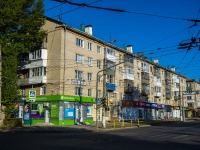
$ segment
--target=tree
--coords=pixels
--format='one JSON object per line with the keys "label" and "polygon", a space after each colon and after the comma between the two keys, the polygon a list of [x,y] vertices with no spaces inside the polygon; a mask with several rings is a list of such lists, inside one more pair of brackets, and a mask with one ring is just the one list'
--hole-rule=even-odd
{"label": "tree", "polygon": [[14,109],[14,105],[19,101],[19,88],[17,85],[17,81],[18,57],[20,53],[28,53],[32,49],[36,48],[39,44],[37,43],[42,43],[45,35],[45,31],[41,30],[41,28],[44,24],[45,19],[44,14],[43,4],[43,0],[4,0],[0,0],[0,8],[1,6],[0,13],[0,43],[2,51],[2,105],[5,106],[4,112],[6,117],[10,117],[10,112]]}

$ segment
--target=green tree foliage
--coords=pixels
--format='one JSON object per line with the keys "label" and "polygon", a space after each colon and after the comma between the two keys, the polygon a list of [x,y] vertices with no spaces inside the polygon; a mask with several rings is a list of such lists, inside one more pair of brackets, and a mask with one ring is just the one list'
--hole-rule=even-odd
{"label": "green tree foliage", "polygon": [[13,110],[14,106],[19,99],[19,88],[17,85],[17,72],[19,60],[18,59],[18,55],[21,53],[28,52],[32,49],[38,47],[38,43],[42,43],[42,42],[46,33],[40,29],[44,24],[45,19],[44,14],[44,9],[43,0],[0,0],[0,42],[2,53],[2,105],[5,106],[5,114],[8,119],[11,110]]}

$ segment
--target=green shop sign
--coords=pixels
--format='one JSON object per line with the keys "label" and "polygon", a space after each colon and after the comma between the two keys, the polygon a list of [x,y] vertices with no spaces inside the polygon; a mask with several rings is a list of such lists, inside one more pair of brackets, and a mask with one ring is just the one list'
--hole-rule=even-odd
{"label": "green shop sign", "polygon": [[[41,102],[56,101],[61,101],[76,102],[80,102],[80,98],[82,101],[82,102],[93,103],[95,102],[95,98],[89,97],[79,96],[63,95],[48,95],[44,96],[40,95],[41,96],[36,96],[35,101],[36,102]],[[31,99],[27,96],[26,98],[26,102],[29,102],[30,100]]]}

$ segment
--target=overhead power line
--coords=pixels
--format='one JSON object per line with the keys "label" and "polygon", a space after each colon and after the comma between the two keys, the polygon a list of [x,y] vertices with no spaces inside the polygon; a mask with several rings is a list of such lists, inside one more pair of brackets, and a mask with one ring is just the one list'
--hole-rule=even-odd
{"label": "overhead power line", "polygon": [[146,13],[140,12],[129,11],[120,9],[110,8],[96,6],[92,6],[89,4],[83,3],[79,3],[71,2],[67,0],[51,0],[54,1],[64,3],[69,3],[67,4],[83,7],[87,7],[92,8],[105,10],[110,11],[125,13],[129,13],[143,15],[157,17],[172,19],[183,20],[192,22],[199,23],[200,21],[200,20],[196,19],[190,19],[175,17],[164,16],[153,14]]}

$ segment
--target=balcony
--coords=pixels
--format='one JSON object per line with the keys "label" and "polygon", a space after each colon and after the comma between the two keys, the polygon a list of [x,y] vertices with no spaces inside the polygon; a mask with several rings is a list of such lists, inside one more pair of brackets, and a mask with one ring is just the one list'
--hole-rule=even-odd
{"label": "balcony", "polygon": [[106,59],[112,61],[112,62],[116,62],[116,57],[113,55],[111,55],[107,53],[106,55]]}
{"label": "balcony", "polygon": [[149,82],[149,79],[142,78],[141,80],[142,84],[149,84],[150,80]]}
{"label": "balcony", "polygon": [[124,64],[126,67],[133,67],[135,65],[133,63],[129,62],[126,61]]}
{"label": "balcony", "polygon": [[171,85],[165,85],[165,88],[170,90],[171,89]]}
{"label": "balcony", "polygon": [[154,91],[154,96],[160,97],[161,95],[161,93],[155,92]]}
{"label": "balcony", "polygon": [[156,70],[154,70],[154,76],[159,76],[160,78],[160,71]]}
{"label": "balcony", "polygon": [[112,69],[108,69],[105,71],[107,75],[115,75],[115,73],[116,71]]}
{"label": "balcony", "polygon": [[134,80],[134,75],[132,74],[124,74],[124,79],[133,80]]}
{"label": "balcony", "polygon": [[188,101],[187,99],[187,103],[195,103],[195,100],[193,100],[189,99]]}
{"label": "balcony", "polygon": [[132,87],[124,87],[124,93],[133,93],[134,92],[134,88]]}
{"label": "balcony", "polygon": [[172,98],[172,95],[168,93],[167,95],[166,93],[166,99],[168,99]]}
{"label": "balcony", "polygon": [[142,89],[141,94],[146,96],[150,94],[150,90],[146,89]]}
{"label": "balcony", "polygon": [[110,83],[106,83],[106,87],[108,91],[115,91],[116,88],[115,84]]}
{"label": "balcony", "polygon": [[20,79],[18,79],[18,84],[19,86],[24,85],[36,84],[43,83],[47,83],[47,77],[45,76],[33,76],[35,77]]}
{"label": "balcony", "polygon": [[178,96],[174,96],[174,100],[180,100],[180,97]]}

